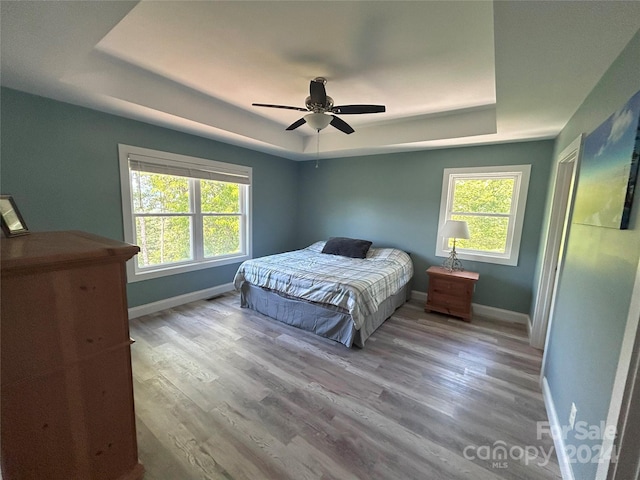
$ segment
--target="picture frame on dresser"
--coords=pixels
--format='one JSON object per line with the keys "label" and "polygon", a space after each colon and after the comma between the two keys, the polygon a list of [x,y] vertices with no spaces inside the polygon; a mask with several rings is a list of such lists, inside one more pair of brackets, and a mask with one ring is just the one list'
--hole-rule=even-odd
{"label": "picture frame on dresser", "polygon": [[28,228],[12,196],[10,195],[0,195],[0,207],[1,227],[6,237],[13,237],[28,234],[29,232]]}

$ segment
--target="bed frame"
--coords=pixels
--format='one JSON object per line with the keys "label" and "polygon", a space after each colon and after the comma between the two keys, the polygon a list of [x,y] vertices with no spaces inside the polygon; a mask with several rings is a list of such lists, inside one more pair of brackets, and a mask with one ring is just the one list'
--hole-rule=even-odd
{"label": "bed frame", "polygon": [[405,285],[398,293],[384,300],[375,313],[367,317],[360,330],[356,330],[351,315],[344,309],[334,306],[315,303],[300,299],[286,296],[275,291],[259,287],[244,281],[241,287],[241,306],[252,309],[274,319],[336,341],[350,347],[354,345],[363,348],[367,338],[387,319],[392,315],[394,311],[408,300],[410,296],[409,284]]}

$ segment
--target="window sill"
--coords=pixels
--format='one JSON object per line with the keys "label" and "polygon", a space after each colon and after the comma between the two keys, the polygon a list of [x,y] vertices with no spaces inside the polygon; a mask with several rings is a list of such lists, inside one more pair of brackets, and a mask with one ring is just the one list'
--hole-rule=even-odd
{"label": "window sill", "polygon": [[[514,255],[513,257],[493,256],[489,254],[475,254],[464,252],[458,250],[456,251],[458,259],[463,260],[487,263],[510,266],[518,266],[518,255]],[[450,251],[438,251],[435,256],[446,258],[450,255]]]}
{"label": "window sill", "polygon": [[251,258],[252,256],[245,254],[231,256],[194,263],[174,265],[172,266],[163,266],[151,269],[138,269],[136,270],[133,259],[127,263],[127,275],[128,283],[130,283],[179,274],[222,266],[236,263],[240,263]]}

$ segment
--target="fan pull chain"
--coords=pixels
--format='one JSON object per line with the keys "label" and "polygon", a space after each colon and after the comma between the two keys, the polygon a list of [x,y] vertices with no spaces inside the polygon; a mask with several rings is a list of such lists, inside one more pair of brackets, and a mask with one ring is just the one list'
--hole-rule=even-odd
{"label": "fan pull chain", "polygon": [[320,129],[318,129],[317,132],[317,152],[316,163],[315,168],[317,169],[319,166],[319,152],[320,134]]}

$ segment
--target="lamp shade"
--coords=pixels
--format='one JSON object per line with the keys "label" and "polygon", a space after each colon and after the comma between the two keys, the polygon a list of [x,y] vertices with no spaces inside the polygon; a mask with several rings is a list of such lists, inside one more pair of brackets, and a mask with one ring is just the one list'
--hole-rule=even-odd
{"label": "lamp shade", "polygon": [[308,125],[314,129],[319,131],[325,128],[329,125],[332,120],[332,116],[321,113],[310,113],[312,114],[305,115],[304,118]]}
{"label": "lamp shade", "polygon": [[447,220],[440,231],[440,235],[445,238],[469,239],[470,237],[467,222],[463,221]]}

